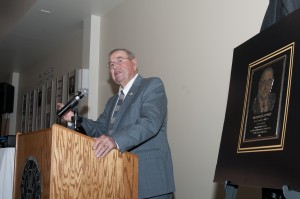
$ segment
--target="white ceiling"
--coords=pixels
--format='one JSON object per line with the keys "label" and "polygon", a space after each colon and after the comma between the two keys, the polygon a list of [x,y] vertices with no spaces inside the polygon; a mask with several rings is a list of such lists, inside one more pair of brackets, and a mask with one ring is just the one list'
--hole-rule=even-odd
{"label": "white ceiling", "polygon": [[[0,82],[4,81],[13,72],[20,72],[20,73],[43,57],[43,55],[50,51],[68,39],[75,32],[83,28],[83,20],[92,15],[102,16],[104,14],[109,10],[120,3],[125,0],[24,0],[20,1],[16,0],[5,0],[0,2]],[[42,10],[50,11],[52,13],[43,12]]]}

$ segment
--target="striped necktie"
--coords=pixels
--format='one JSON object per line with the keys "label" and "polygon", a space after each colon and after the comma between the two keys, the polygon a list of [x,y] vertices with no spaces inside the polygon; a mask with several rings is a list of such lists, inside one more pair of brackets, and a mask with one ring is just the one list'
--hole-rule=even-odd
{"label": "striped necktie", "polygon": [[109,129],[108,134],[111,134],[114,127],[115,119],[116,121],[116,116],[118,112],[125,97],[124,93],[122,92],[124,91],[121,91],[117,102],[115,106],[114,110],[112,114],[112,116],[110,120]]}

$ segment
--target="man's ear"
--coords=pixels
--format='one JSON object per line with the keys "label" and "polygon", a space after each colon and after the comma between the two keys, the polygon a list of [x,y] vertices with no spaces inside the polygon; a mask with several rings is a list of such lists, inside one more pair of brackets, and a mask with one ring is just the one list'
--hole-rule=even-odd
{"label": "man's ear", "polygon": [[131,62],[132,60],[133,66],[135,71],[137,71],[137,63],[136,59],[132,59]]}

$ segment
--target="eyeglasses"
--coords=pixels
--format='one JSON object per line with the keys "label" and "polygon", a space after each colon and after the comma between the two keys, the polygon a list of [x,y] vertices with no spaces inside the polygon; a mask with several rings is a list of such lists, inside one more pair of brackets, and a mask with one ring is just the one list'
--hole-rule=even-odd
{"label": "eyeglasses", "polygon": [[115,62],[108,62],[107,67],[107,68],[112,69],[115,65],[116,64],[120,64],[125,60],[127,59],[132,60],[132,58],[128,58],[118,57]]}

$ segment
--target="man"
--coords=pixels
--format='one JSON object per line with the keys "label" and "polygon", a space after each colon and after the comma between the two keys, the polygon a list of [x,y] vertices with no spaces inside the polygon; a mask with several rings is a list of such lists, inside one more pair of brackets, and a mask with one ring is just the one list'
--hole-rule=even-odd
{"label": "man", "polygon": [[263,71],[261,78],[259,82],[259,87],[257,96],[254,100],[253,105],[253,113],[256,114],[260,114],[265,112],[272,111],[276,100],[276,94],[271,92],[274,81],[274,72],[272,68],[270,66]]}
{"label": "man", "polygon": [[[139,198],[164,199],[171,199],[175,188],[173,176],[173,171],[171,155],[166,133],[167,123],[167,98],[162,81],[158,78],[144,78],[138,74],[137,63],[135,56],[132,52],[126,49],[114,49],[109,55],[108,69],[110,70],[110,74],[114,82],[120,85],[119,93],[109,99],[103,112],[95,122],[86,118],[82,118],[82,126],[88,136],[97,137],[92,148],[96,156],[101,158],[106,156],[112,149],[117,149],[121,152],[128,151],[137,155],[139,162],[138,184]],[[70,112],[62,117],[69,122],[74,113]],[[62,107],[61,103],[58,107]],[[122,102],[120,106],[120,99]]]}

